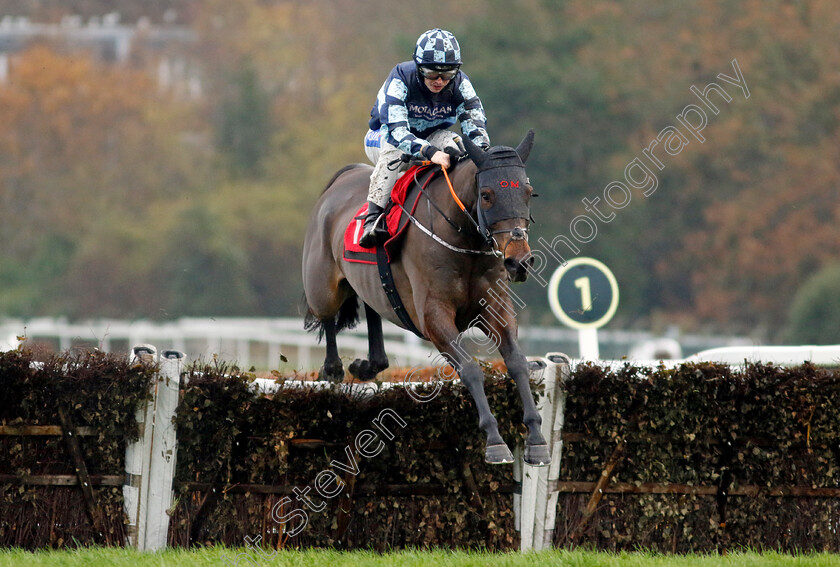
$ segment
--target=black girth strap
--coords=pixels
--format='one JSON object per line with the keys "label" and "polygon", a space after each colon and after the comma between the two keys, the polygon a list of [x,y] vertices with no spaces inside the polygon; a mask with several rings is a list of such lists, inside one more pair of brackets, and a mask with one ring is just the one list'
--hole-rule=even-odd
{"label": "black girth strap", "polygon": [[396,288],[384,243],[381,238],[376,247],[376,251],[377,265],[382,286],[397,316],[406,328],[422,339],[427,339],[416,327],[408,314]]}

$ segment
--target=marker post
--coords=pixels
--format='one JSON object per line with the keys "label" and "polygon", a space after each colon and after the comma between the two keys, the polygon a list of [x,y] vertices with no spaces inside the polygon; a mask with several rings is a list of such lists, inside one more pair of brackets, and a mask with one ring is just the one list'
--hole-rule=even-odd
{"label": "marker post", "polygon": [[551,277],[548,288],[548,300],[553,313],[564,324],[579,331],[579,359],[599,360],[599,346],[597,330],[611,319],[617,309],[619,297],[618,284],[612,272],[601,262],[592,258],[578,257],[557,268]]}

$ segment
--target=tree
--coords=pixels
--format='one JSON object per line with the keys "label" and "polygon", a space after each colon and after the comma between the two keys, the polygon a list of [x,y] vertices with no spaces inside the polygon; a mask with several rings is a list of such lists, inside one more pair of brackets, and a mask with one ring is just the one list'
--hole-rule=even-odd
{"label": "tree", "polygon": [[[603,191],[688,104],[702,104],[688,88],[718,82],[736,58],[750,88],[749,100],[727,83],[733,102],[718,101],[722,112],[708,117],[704,143],[695,140],[678,155],[666,157],[656,193],[644,198],[638,192],[612,223],[599,222],[597,237],[579,250],[606,262],[618,276],[623,302],[611,325],[647,327],[654,321],[679,322],[687,328],[750,333],[776,340],[786,323],[790,300],[805,280],[840,257],[837,148],[840,144],[840,51],[836,48],[840,16],[833,2],[703,0],[688,4],[599,0],[535,0],[444,3],[447,23],[440,23],[440,8],[410,9],[382,0],[208,0],[179,3],[180,14],[199,34],[193,57],[202,62],[205,99],[179,102],[161,94],[147,74],[35,49],[13,57],[9,82],[0,86],[0,309],[22,314],[148,313],[150,298],[167,297],[166,269],[140,252],[152,248],[164,255],[178,251],[168,238],[183,238],[212,270],[232,261],[243,280],[226,289],[244,299],[237,309],[263,314],[296,314],[300,287],[297,269],[305,220],[329,177],[344,164],[364,160],[361,143],[374,95],[392,64],[407,59],[420,32],[443,24],[461,40],[465,66],[486,107],[492,142],[512,146],[533,126],[538,139],[527,168],[538,193],[531,243],[568,233],[571,220],[587,211],[582,199],[603,198]],[[532,282],[515,290],[532,306],[530,323],[550,323],[543,289]],[[25,9],[58,19],[56,6],[30,1]],[[102,2],[65,3],[91,11]],[[183,220],[199,234],[189,235],[178,228]],[[102,281],[118,283],[110,296]],[[133,295],[131,281],[144,282]],[[160,1],[151,10],[173,5]]]}
{"label": "tree", "polygon": [[789,312],[789,320],[786,337],[790,342],[801,344],[840,344],[840,264],[833,264],[825,267],[808,279],[797,292],[793,299]]}
{"label": "tree", "polygon": [[270,99],[260,84],[256,71],[250,63],[244,62],[236,72],[232,84],[234,92],[221,105],[221,115],[218,136],[219,149],[227,156],[230,171],[235,176],[258,177],[264,173],[264,161],[271,151],[271,140],[272,128],[270,109]]}
{"label": "tree", "polygon": [[[107,237],[102,225],[116,227],[143,219],[146,230],[154,230],[153,206],[162,201],[198,191],[207,179],[207,152],[201,145],[184,143],[184,135],[195,127],[189,109],[161,94],[146,72],[97,64],[81,55],[66,56],[38,46],[13,58],[8,82],[0,87],[0,250],[6,280],[20,283],[0,291],[0,302],[11,315],[54,314],[80,315],[92,313],[78,306],[92,304],[79,295],[92,288],[91,278],[101,278],[102,274],[71,269],[80,253],[97,249]],[[124,314],[132,313],[138,306],[124,305]],[[22,297],[19,285],[29,286]],[[124,241],[116,237],[111,244]]]}
{"label": "tree", "polygon": [[164,303],[167,317],[192,316],[218,316],[255,315],[255,299],[247,281],[248,257],[239,245],[239,239],[230,229],[229,219],[215,212],[205,203],[196,203],[183,209],[178,216],[167,239],[168,247],[158,266],[160,277],[160,289],[166,292]]}

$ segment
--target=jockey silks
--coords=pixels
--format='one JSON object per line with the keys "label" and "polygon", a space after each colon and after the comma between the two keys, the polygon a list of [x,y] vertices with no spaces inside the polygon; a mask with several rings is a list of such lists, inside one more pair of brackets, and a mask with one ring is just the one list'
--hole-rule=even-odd
{"label": "jockey silks", "polygon": [[404,152],[420,158],[425,147],[429,145],[425,138],[435,131],[448,128],[459,121],[462,133],[479,146],[489,147],[489,138],[486,131],[486,119],[483,107],[467,75],[460,71],[440,93],[434,94],[426,87],[418,73],[414,61],[399,63],[391,72],[378,93],[376,101],[371,111],[369,126],[372,131],[380,131],[387,142]]}

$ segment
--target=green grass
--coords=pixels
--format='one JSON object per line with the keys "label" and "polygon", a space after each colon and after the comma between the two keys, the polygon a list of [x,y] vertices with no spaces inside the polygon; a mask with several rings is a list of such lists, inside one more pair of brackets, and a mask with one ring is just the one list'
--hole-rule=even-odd
{"label": "green grass", "polygon": [[774,553],[737,552],[726,555],[699,555],[677,556],[641,552],[614,554],[585,551],[554,550],[529,554],[455,551],[401,551],[381,555],[374,552],[341,552],[328,550],[284,551],[271,558],[257,556],[255,552],[251,552],[252,563],[236,555],[248,553],[245,549],[215,547],[192,550],[170,550],[154,553],[144,553],[124,549],[96,548],[73,551],[44,551],[33,553],[17,550],[0,550],[0,567],[83,567],[147,567],[233,565],[248,567],[252,565],[308,567],[323,566],[346,566],[351,567],[380,566],[417,567],[430,565],[441,566],[498,567],[528,566],[609,567],[710,567],[714,566],[761,567],[804,566],[827,567],[840,565],[840,556],[825,553],[817,554],[787,555]]}

